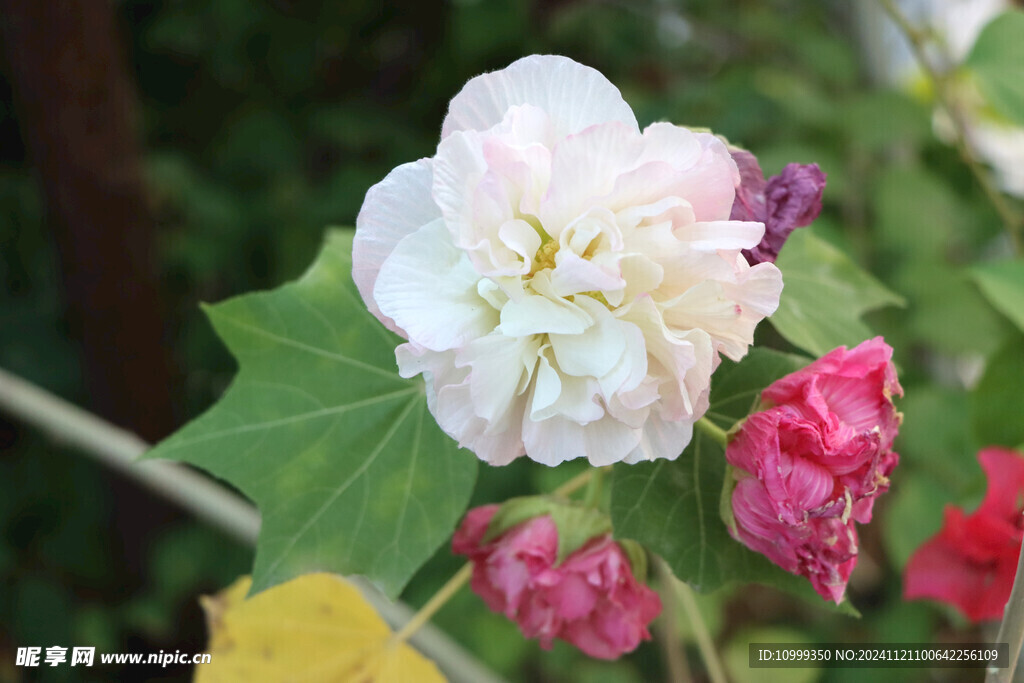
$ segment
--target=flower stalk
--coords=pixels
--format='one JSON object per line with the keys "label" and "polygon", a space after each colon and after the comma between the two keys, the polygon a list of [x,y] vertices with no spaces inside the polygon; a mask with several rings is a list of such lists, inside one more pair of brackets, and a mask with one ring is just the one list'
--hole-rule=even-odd
{"label": "flower stalk", "polygon": [[656,563],[660,576],[665,584],[673,587],[676,598],[692,628],[711,683],[728,683],[722,663],[719,658],[712,639],[695,600],[692,587],[676,578],[663,559]]}
{"label": "flower stalk", "polygon": [[472,563],[466,563],[428,601],[400,630],[392,635],[387,644],[388,647],[395,647],[407,641],[417,630],[428,622],[439,609],[451,599],[468,581],[472,574]]}
{"label": "flower stalk", "polygon": [[697,427],[717,443],[724,448],[727,446],[728,438],[727,432],[716,425],[706,417],[701,417],[696,423]]}
{"label": "flower stalk", "polygon": [[987,170],[983,168],[971,146],[968,127],[953,94],[949,74],[938,70],[928,57],[927,51],[931,36],[929,32],[914,25],[900,9],[893,0],[878,0],[881,7],[908,40],[916,60],[933,85],[939,105],[948,113],[954,135],[954,143],[961,158],[975,177],[987,198],[1000,217],[1011,243],[1014,254],[1022,254],[1021,234],[1022,218],[996,186]]}

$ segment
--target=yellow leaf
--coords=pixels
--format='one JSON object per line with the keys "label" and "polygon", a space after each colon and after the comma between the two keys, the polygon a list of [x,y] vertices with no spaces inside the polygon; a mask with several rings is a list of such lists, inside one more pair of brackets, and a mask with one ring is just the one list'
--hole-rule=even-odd
{"label": "yellow leaf", "polygon": [[391,643],[391,630],[355,587],[336,575],[322,573],[305,575],[245,599],[251,583],[250,576],[243,577],[218,595],[200,598],[208,621],[210,663],[197,665],[195,679],[196,683],[255,683],[283,681],[359,683],[430,683],[446,681],[435,665],[408,645]]}

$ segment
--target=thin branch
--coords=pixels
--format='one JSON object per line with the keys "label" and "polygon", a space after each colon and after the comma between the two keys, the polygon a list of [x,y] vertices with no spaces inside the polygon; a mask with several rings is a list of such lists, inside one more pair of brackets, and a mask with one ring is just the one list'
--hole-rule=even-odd
{"label": "thin branch", "polygon": [[[255,546],[261,518],[255,507],[243,498],[188,467],[177,463],[161,461],[136,461],[151,446],[139,438],[44,390],[0,369],[0,410],[50,435],[54,441],[83,452],[187,510],[200,519],[246,545]],[[410,637],[410,643],[439,665],[449,678],[456,683],[503,683],[501,679],[436,627],[426,624]],[[349,577],[387,623],[399,629],[410,621],[414,612],[401,602],[392,602],[367,581],[359,577]]]}
{"label": "thin branch", "polygon": [[1018,665],[1024,637],[1024,552],[1022,552],[1019,559],[1015,578],[1010,597],[1004,609],[1004,616],[995,643],[1009,643],[1009,656],[1008,667],[1003,669],[990,668],[987,670],[986,683],[1009,683],[1014,680],[1015,671]]}
{"label": "thin branch", "polygon": [[[661,568],[670,579],[669,584],[675,588],[675,593],[684,612],[693,629],[699,650],[704,661],[710,681],[714,683],[728,683],[724,668],[719,658],[712,639],[697,605],[692,589],[689,585],[675,577],[667,566]],[[660,560],[663,565],[665,560]]]}
{"label": "thin branch", "polygon": [[436,612],[453,597],[464,584],[468,582],[472,574],[473,568],[472,563],[466,563],[457,573],[453,575],[407,623],[389,639],[389,644],[393,646],[404,642],[429,622]]}
{"label": "thin branch", "polygon": [[675,596],[673,583],[676,579],[663,561],[657,561],[655,565],[658,577],[658,582],[664,607],[664,611],[655,623],[655,636],[661,647],[670,683],[692,683],[692,678],[684,647],[678,632],[679,602]]}
{"label": "thin branch", "polygon": [[724,448],[727,446],[728,438],[726,431],[716,425],[706,417],[701,417],[696,423],[697,428],[701,430]]}
{"label": "thin branch", "polygon": [[1011,242],[1014,253],[1021,254],[1021,237],[1022,219],[993,181],[991,175],[979,162],[970,143],[969,129],[953,94],[948,73],[939,71],[927,55],[930,33],[914,25],[892,0],[877,0],[882,8],[907,39],[918,63],[934,85],[937,99],[948,115],[953,129],[955,146],[964,162],[975,177],[989,201],[998,213]]}

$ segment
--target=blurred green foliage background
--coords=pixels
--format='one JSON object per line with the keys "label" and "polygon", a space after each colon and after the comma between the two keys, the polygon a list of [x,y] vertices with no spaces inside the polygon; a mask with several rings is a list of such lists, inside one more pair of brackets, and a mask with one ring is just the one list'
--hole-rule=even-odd
{"label": "blurred green foliage background", "polygon": [[[620,87],[642,125],[657,120],[707,127],[756,153],[769,176],[788,162],[819,163],[828,174],[824,213],[811,230],[839,246],[908,301],[906,308],[884,310],[869,321],[896,350],[906,397],[899,405],[907,417],[897,447],[903,459],[871,525],[862,529],[862,552],[849,592],[863,619],[846,618],[762,588],[746,587],[701,597],[702,609],[735,680],[859,681],[862,671],[766,670],[753,677],[746,667],[746,642],[977,641],[993,636],[939,605],[902,602],[900,573],[914,547],[939,528],[944,503],[974,505],[985,487],[974,453],[989,440],[972,430],[971,415],[992,409],[970,393],[991,354],[1019,361],[1021,345],[1010,324],[981,297],[966,267],[1006,251],[998,219],[954,151],[933,137],[930,104],[872,83],[866,71],[851,3],[810,0],[622,0],[483,0],[383,2],[374,0],[123,0],[115,5],[142,112],[145,180],[156,228],[159,271],[175,363],[185,374],[174,390],[179,423],[205,409],[225,387],[235,369],[196,305],[294,279],[310,263],[328,225],[352,225],[366,190],[397,164],[433,154],[447,102],[468,78],[530,53],[561,53],[593,66]],[[106,651],[199,650],[205,638],[195,597],[219,589],[247,570],[251,555],[119,477],[0,416],[0,681],[22,680],[13,657],[17,645],[89,644]],[[88,407],[89,397],[64,315],[64,295],[43,199],[26,155],[8,81],[0,84],[0,366]],[[657,642],[614,664],[585,660],[562,643],[546,654],[465,590],[436,621],[508,680],[622,682],[658,680],[665,675]],[[577,469],[521,465],[482,471],[475,501],[492,502],[566,479]],[[404,596],[412,603],[423,602],[459,564],[443,547]],[[88,673],[98,680],[175,680],[190,676],[184,669],[98,667]],[[874,681],[967,680],[964,670],[932,671],[872,670]],[[980,379],[1004,394],[1024,381],[1024,362],[1009,362]],[[701,667],[688,625],[679,624],[698,681]],[[763,325],[764,342],[786,346]],[[42,673],[73,680],[70,668]]]}

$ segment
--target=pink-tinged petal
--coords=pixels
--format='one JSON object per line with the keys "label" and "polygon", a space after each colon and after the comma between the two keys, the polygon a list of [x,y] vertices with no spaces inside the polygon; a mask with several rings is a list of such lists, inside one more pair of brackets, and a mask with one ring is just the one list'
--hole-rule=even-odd
{"label": "pink-tinged petal", "polygon": [[679,240],[687,242],[692,249],[711,252],[719,250],[737,250],[747,248],[748,245],[757,243],[763,234],[764,226],[759,223],[732,221],[711,221],[694,223],[675,229],[674,234]]}
{"label": "pink-tinged petal", "polygon": [[[519,425],[515,420],[506,431],[495,434],[489,434],[489,423],[476,415],[473,407],[470,381],[467,377],[460,383],[446,384],[438,390],[433,413],[442,429],[458,441],[460,447],[466,448],[476,454],[482,460],[496,466],[506,465],[516,458],[526,454]],[[521,413],[525,406],[525,397],[517,397],[509,410],[516,415]]]}
{"label": "pink-tinged petal", "polygon": [[781,277],[777,271],[752,273],[746,279],[750,287],[741,290],[719,281],[706,280],[665,304],[664,320],[671,329],[682,331],[700,329],[708,333],[721,353],[733,360],[740,360],[753,342],[753,332],[758,322],[765,317],[764,309],[772,307],[773,302],[777,305],[778,295],[781,291]]}
{"label": "pink-tinged petal", "polygon": [[390,318],[382,314],[373,296],[374,287],[381,267],[400,240],[441,216],[440,209],[435,205],[431,196],[432,174],[430,159],[422,159],[395,168],[380,182],[369,189],[356,220],[356,233],[352,245],[353,279],[369,311],[390,329],[405,336]]}
{"label": "pink-tinged petal", "polygon": [[636,120],[630,107],[624,102],[618,89],[596,70],[560,56],[534,55],[519,60],[502,70],[484,74],[471,79],[452,100],[442,128],[442,140],[456,131],[467,130],[486,131],[501,122],[509,108],[519,105],[533,105],[548,113],[554,126],[555,133],[559,138],[579,131],[592,125],[612,121],[619,121],[638,131]]}
{"label": "pink-tinged petal", "polygon": [[[666,122],[654,122],[643,130],[644,152],[641,158],[641,163],[666,162],[677,168],[683,169],[692,167],[701,161],[706,149],[715,144],[711,140],[716,138],[702,133],[695,133],[689,129]],[[716,150],[720,150],[716,144]]]}
{"label": "pink-tinged petal", "polygon": [[564,228],[593,207],[606,205],[598,200],[612,193],[619,175],[633,169],[643,151],[643,141],[629,126],[619,123],[606,123],[593,126],[560,141],[553,150],[551,164],[551,184],[539,208],[538,217],[548,233],[556,238]]}
{"label": "pink-tinged petal", "polygon": [[383,313],[391,318],[422,346],[437,352],[462,346],[470,340],[490,333],[498,324],[498,314],[477,292],[478,276],[463,253],[452,245],[448,232],[442,220],[436,220],[402,239],[382,266],[374,291],[374,297]]}

